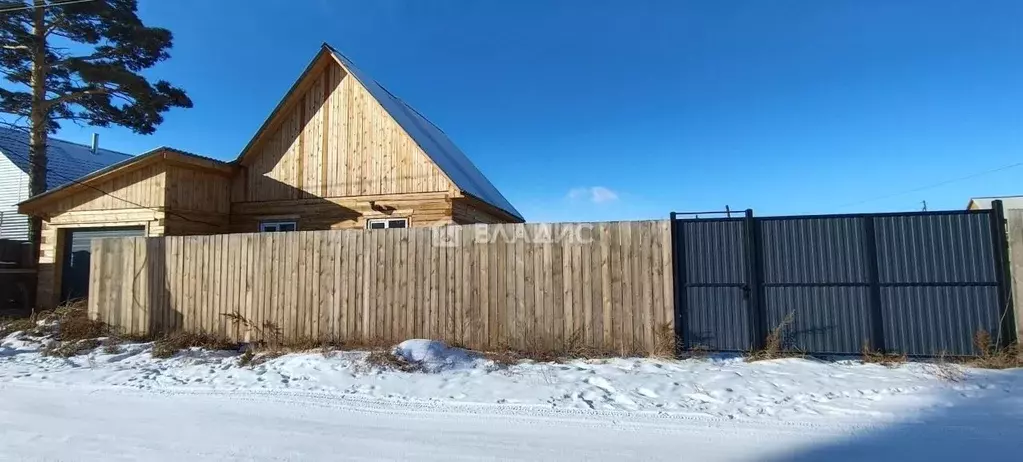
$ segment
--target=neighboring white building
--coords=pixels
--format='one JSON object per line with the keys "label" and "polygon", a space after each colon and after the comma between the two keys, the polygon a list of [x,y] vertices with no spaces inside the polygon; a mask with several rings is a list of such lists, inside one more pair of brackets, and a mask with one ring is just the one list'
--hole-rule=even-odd
{"label": "neighboring white building", "polygon": [[[29,198],[29,140],[27,132],[9,128],[0,128],[0,239],[27,240],[27,228],[28,220],[26,216],[17,214],[17,204]],[[130,155],[106,149],[96,149],[92,146],[50,138],[47,151],[48,161],[47,190],[62,186],[95,171],[128,159]]]}
{"label": "neighboring white building", "polygon": [[972,198],[968,204],[967,209],[970,210],[985,210],[990,209],[994,200],[1002,200],[1004,210],[1015,209],[1023,209],[1023,196],[993,196],[991,197],[980,197]]}

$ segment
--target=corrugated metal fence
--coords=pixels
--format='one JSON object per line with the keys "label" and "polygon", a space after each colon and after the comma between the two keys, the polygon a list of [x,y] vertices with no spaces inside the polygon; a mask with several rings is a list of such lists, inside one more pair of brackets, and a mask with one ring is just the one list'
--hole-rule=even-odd
{"label": "corrugated metal fence", "polygon": [[725,351],[746,350],[761,347],[770,330],[790,319],[783,331],[785,347],[815,354],[857,354],[865,347],[917,356],[975,354],[972,341],[977,330],[985,330],[1007,342],[1012,336],[1004,220],[1000,211],[969,211],[756,218],[748,210],[744,218],[679,219],[673,214],[676,290],[676,327],[685,347]]}

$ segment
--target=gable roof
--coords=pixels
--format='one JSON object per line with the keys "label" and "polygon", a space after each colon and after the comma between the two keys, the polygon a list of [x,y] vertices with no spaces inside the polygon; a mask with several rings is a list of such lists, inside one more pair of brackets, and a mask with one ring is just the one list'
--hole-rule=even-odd
{"label": "gable roof", "polygon": [[[47,191],[57,189],[91,173],[131,158],[129,154],[102,148],[93,153],[90,146],[50,137],[47,144]],[[28,175],[30,169],[29,152],[29,135],[27,131],[4,127],[0,129],[0,153],[6,157],[21,170]]]}
{"label": "gable roof", "polygon": [[46,202],[53,198],[58,198],[83,189],[95,188],[95,184],[103,182],[114,176],[141,168],[154,162],[171,161],[192,165],[202,168],[221,172],[226,175],[230,175],[234,169],[232,165],[215,159],[168,147],[159,147],[136,156],[132,156],[120,162],[113,164],[38,195],[29,198],[19,204],[19,213],[27,213],[33,207]]}
{"label": "gable roof", "polygon": [[1023,196],[993,196],[991,197],[979,197],[971,198],[967,206],[967,210],[984,210],[991,209],[994,200],[1002,200],[1004,209],[1023,209]]}
{"label": "gable roof", "polygon": [[330,51],[346,70],[357,79],[431,159],[451,180],[460,190],[508,213],[521,220],[522,216],[514,207],[459,148],[451,141],[443,131],[406,103],[356,67],[352,61],[325,42],[324,48]]}
{"label": "gable roof", "polygon": [[325,54],[329,54],[346,72],[357,80],[421,149],[427,156],[452,182],[463,194],[480,200],[520,220],[525,221],[520,213],[515,208],[456,145],[450,140],[444,132],[421,114],[354,65],[352,61],[325,42],[320,51],[307,67],[239,156],[234,162],[239,163],[286,105],[292,95],[298,92],[301,84]]}

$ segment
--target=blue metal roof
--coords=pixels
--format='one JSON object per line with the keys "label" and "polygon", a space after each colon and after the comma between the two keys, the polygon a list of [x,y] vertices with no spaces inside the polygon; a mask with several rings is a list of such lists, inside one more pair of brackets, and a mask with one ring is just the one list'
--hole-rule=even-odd
{"label": "blue metal roof", "polygon": [[[128,154],[101,148],[94,154],[89,146],[49,137],[47,145],[47,191],[58,188],[98,170],[131,158]],[[8,128],[0,128],[0,152],[11,160],[16,166],[27,174],[30,168],[29,155],[29,137],[27,131]]]}
{"label": "blue metal roof", "polygon": [[443,131],[410,106],[360,70],[346,57],[328,44],[323,44],[369,92],[409,135],[438,167],[447,175],[462,192],[475,197],[523,221],[523,217],[471,161],[446,135]]}

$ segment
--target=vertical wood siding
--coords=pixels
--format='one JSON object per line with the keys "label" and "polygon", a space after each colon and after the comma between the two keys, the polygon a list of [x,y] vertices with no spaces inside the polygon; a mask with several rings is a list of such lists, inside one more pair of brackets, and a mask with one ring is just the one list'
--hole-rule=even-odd
{"label": "vertical wood siding", "polygon": [[237,177],[233,186],[234,202],[289,200],[316,197],[335,197],[449,191],[453,188],[450,181],[359,82],[333,61],[307,76],[303,86],[255,144],[243,156],[245,173]]}
{"label": "vertical wood siding", "polygon": [[539,349],[571,346],[594,348],[621,354],[645,353],[664,348],[662,331],[671,332],[673,320],[669,225],[663,221],[586,224],[499,224],[416,229],[349,230],[181,237],[104,239],[93,242],[90,308],[93,316],[135,333],[183,330],[219,332],[239,340],[252,340],[258,333],[233,326],[223,314],[238,313],[258,326],[268,320],[278,325],[289,340],[312,339],[397,342],[409,338],[433,338],[481,349],[496,348]]}

